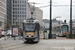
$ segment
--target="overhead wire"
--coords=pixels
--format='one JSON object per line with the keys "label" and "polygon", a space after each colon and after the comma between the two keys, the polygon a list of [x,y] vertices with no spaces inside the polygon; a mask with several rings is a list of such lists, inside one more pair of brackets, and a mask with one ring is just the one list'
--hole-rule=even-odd
{"label": "overhead wire", "polygon": [[[67,6],[66,7],[71,5],[52,5],[53,6],[58,7],[61,6],[59,7],[63,6]],[[38,8],[48,7],[51,5],[47,5],[45,6],[41,6]],[[75,5],[72,5],[74,8]]]}

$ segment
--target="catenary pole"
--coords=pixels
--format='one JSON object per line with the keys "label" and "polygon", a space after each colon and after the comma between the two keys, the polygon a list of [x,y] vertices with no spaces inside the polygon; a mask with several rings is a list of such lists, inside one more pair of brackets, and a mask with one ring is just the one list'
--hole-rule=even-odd
{"label": "catenary pole", "polygon": [[50,0],[50,22],[49,26],[50,24],[49,29],[49,39],[53,38],[52,37],[51,33],[52,35],[52,18],[51,20],[52,14],[52,0]]}
{"label": "catenary pole", "polygon": [[72,38],[72,0],[70,0],[70,38]]}

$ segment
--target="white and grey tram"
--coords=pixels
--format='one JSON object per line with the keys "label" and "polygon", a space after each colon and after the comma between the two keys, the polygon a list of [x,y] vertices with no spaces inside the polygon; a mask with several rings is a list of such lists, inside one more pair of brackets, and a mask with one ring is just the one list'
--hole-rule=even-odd
{"label": "white and grey tram", "polygon": [[40,28],[39,21],[32,18],[31,18],[27,20],[24,20],[23,23],[23,41],[26,42],[26,41],[30,42],[34,41],[32,42],[39,42],[39,32]]}

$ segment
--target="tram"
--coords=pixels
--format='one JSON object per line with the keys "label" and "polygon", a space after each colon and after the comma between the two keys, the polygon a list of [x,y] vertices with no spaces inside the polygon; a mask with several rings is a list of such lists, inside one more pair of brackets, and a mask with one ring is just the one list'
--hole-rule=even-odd
{"label": "tram", "polygon": [[40,28],[39,21],[32,18],[28,19],[23,21],[23,41],[26,42],[26,41],[29,42],[33,42],[31,41],[38,42],[39,42],[39,32]]}
{"label": "tram", "polygon": [[52,27],[52,31],[58,36],[66,36],[66,34],[69,34],[69,26],[66,24],[62,24],[57,26]]}

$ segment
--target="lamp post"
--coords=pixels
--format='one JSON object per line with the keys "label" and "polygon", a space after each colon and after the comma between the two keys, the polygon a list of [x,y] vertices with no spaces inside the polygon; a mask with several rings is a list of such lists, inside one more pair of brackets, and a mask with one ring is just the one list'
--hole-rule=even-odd
{"label": "lamp post", "polygon": [[72,38],[72,0],[70,0],[70,38]]}
{"label": "lamp post", "polygon": [[52,35],[52,18],[51,20],[52,14],[52,0],[50,0],[50,22],[49,26],[50,24],[49,29],[49,39],[53,38],[52,37],[51,33]]}
{"label": "lamp post", "polygon": [[4,32],[5,36],[4,40],[6,41],[6,33],[7,35],[6,26],[7,22],[6,21],[6,15],[3,17],[5,17],[4,20]]}

